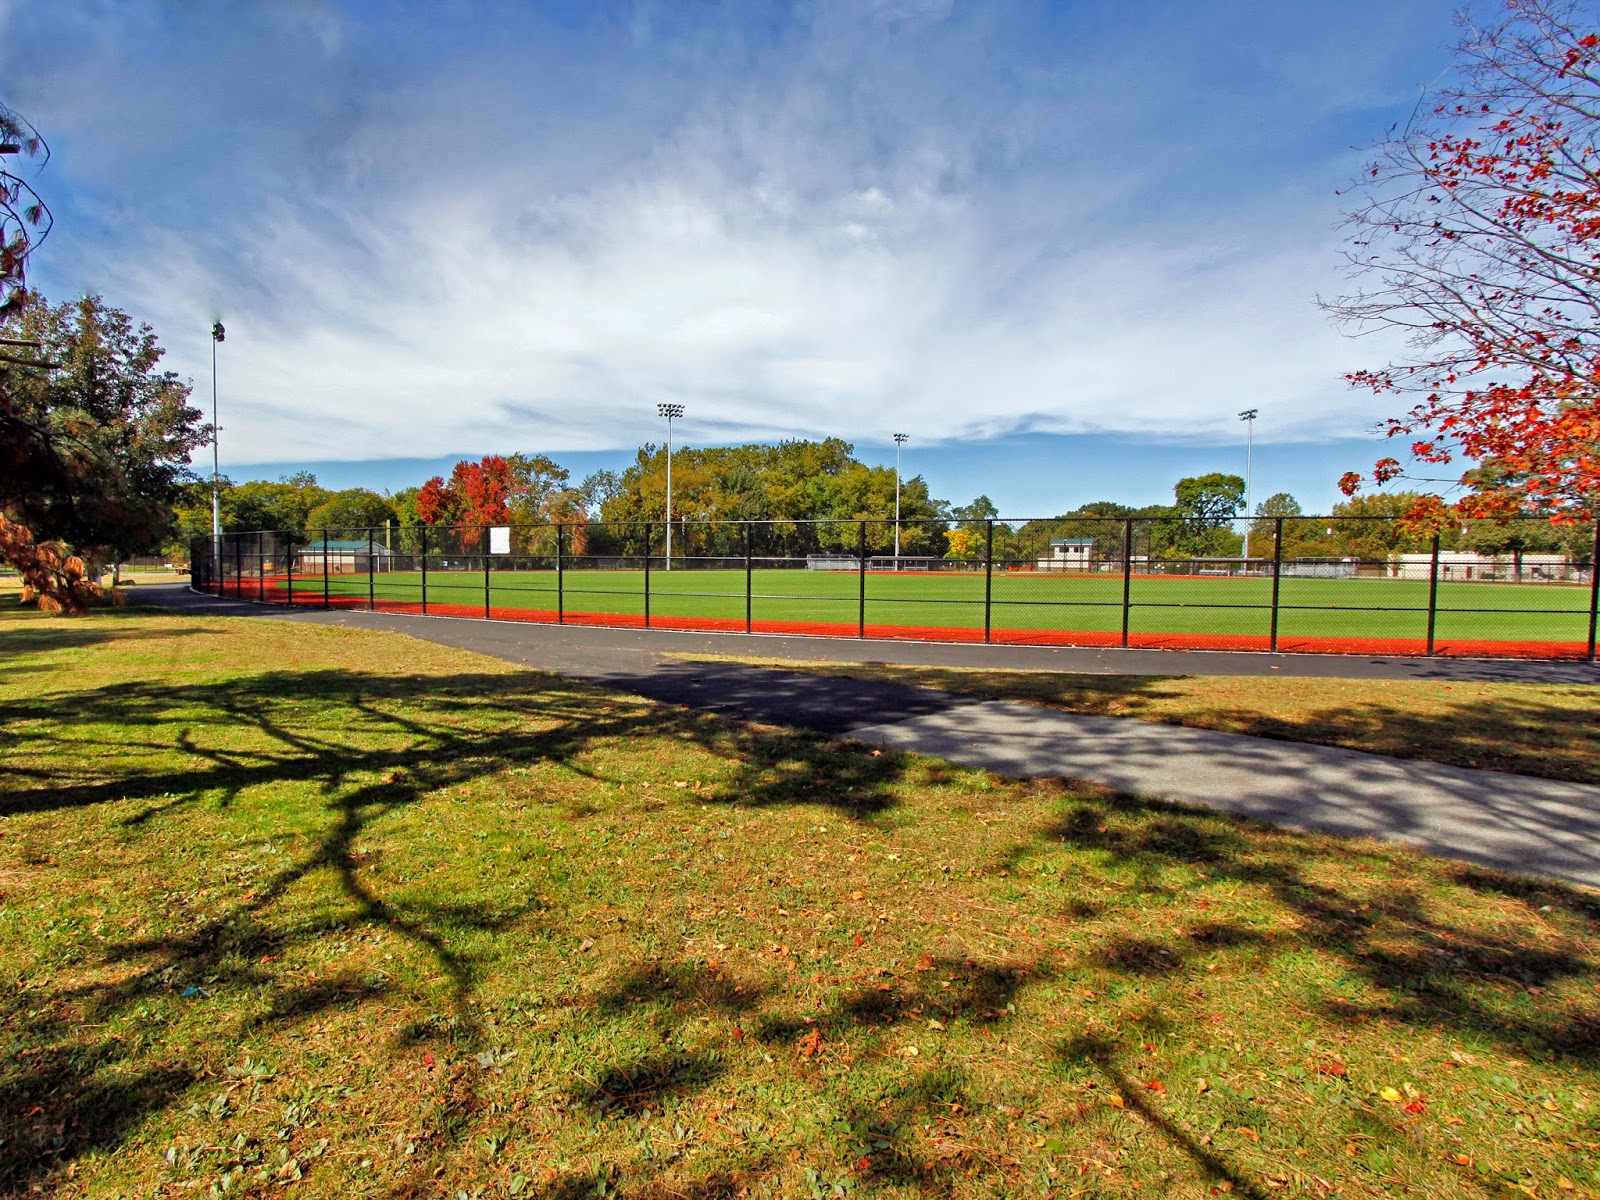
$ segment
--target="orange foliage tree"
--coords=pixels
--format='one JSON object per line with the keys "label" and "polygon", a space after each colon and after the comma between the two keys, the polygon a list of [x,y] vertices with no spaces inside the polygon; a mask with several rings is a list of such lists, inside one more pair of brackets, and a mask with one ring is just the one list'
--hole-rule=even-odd
{"label": "orange foliage tree", "polygon": [[83,560],[70,554],[61,542],[36,543],[29,529],[0,515],[0,560],[18,570],[23,580],[22,604],[36,602],[42,611],[78,615],[86,612],[91,602],[103,598],[104,592],[99,584],[88,579]]}
{"label": "orange foliage tree", "polygon": [[[1582,11],[1565,0],[1508,0],[1496,24],[1480,30],[1463,18],[1453,85],[1424,101],[1405,127],[1375,147],[1375,159],[1354,191],[1348,263],[1362,290],[1325,305],[1355,332],[1403,330],[1413,352],[1404,360],[1348,376],[1357,387],[1417,397],[1409,411],[1386,422],[1387,436],[1408,439],[1411,464],[1464,466],[1453,482],[1466,490],[1455,509],[1465,516],[1548,515],[1561,522],[1588,518],[1600,508],[1600,36],[1578,22]],[[1396,457],[1384,457],[1366,477],[1352,471],[1340,481],[1347,496],[1369,482],[1419,477]],[[1427,497],[1413,516],[1438,515],[1443,502]]]}
{"label": "orange foliage tree", "polygon": [[[567,485],[568,471],[544,456],[515,454],[510,456],[489,455],[478,462],[458,461],[448,482],[441,475],[429,479],[419,491],[415,507],[423,524],[472,526],[518,524],[537,525],[560,523],[568,525],[568,543],[571,553],[583,553],[587,515],[581,494]],[[536,536],[530,545],[538,553],[549,552],[542,542],[553,541],[553,533]]]}
{"label": "orange foliage tree", "polygon": [[441,476],[432,477],[423,486],[417,498],[417,511],[424,524],[503,525],[510,521],[509,503],[515,491],[515,481],[510,464],[504,456],[488,455],[477,463],[465,460],[457,463],[447,484]]}

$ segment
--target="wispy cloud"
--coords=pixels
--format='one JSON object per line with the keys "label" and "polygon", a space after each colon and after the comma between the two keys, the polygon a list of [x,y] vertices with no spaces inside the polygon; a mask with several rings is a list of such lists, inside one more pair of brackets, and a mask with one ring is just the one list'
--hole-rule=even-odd
{"label": "wispy cloud", "polygon": [[[1165,45],[1141,59],[1129,28],[1097,29],[1088,16],[1058,29],[1038,10],[964,12],[947,4],[888,1],[749,14],[739,27],[685,21],[680,8],[639,6],[597,22],[520,21],[500,10],[475,29],[390,27],[382,11],[291,5],[241,31],[127,7],[107,29],[65,19],[7,31],[11,54],[76,48],[78,71],[21,73],[34,117],[57,126],[76,233],[53,245],[52,274],[67,285],[91,284],[156,325],[180,369],[209,376],[207,326],[222,315],[228,436],[258,461],[420,455],[521,446],[580,450],[636,443],[658,399],[686,403],[690,432],[721,439],[834,434],[863,438],[912,424],[928,439],[1033,430],[1212,434],[1233,424],[1237,407],[1271,406],[1273,436],[1302,439],[1356,432],[1380,413],[1339,380],[1383,349],[1344,341],[1312,306],[1313,294],[1336,288],[1333,190],[1355,163],[1337,137],[1309,156],[1279,114],[1250,127],[1249,113],[1291,95],[1286,81],[1230,97],[1190,51]],[[1378,84],[1362,73],[1345,93],[1310,71],[1300,119],[1314,125],[1353,105],[1364,120]],[[1117,80],[1174,56],[1206,84]]]}

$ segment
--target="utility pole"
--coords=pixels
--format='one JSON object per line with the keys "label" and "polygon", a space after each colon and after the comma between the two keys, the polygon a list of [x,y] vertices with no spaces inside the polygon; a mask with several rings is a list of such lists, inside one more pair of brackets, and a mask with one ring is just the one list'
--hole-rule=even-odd
{"label": "utility pole", "polygon": [[1247,424],[1247,467],[1245,481],[1244,505],[1246,521],[1244,531],[1243,551],[1245,569],[1249,570],[1250,546],[1250,503],[1253,450],[1253,425],[1259,411],[1253,408],[1239,412],[1239,419]]}
{"label": "utility pole", "polygon": [[684,405],[671,403],[658,403],[658,414],[666,419],[668,428],[666,489],[666,568],[669,572],[672,568],[672,422],[684,415]]}
{"label": "utility pole", "polygon": [[895,570],[899,571],[900,565],[901,476],[900,469],[901,446],[908,440],[908,434],[896,432],[893,436],[896,448],[895,483],[896,481],[895,508],[894,546]]}

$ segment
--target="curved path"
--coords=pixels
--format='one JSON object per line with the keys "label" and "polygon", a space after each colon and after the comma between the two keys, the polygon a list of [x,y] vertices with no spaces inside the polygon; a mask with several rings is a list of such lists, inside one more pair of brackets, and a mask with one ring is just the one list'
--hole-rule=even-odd
{"label": "curved path", "polygon": [[1201,805],[1300,828],[1403,842],[1436,854],[1600,888],[1600,787],[1410,761],[1340,749],[1113,718],[1071,714],[1025,704],[975,700],[914,687],[720,663],[686,662],[671,655],[706,652],[919,665],[996,667],[1106,674],[1259,675],[1600,684],[1600,671],[1594,664],[942,645],[550,626],[331,610],[289,610],[196,595],[180,584],[141,587],[139,598],[190,611],[385,629],[596,682],[661,701],[913,751],[1012,776],[1060,776],[1099,782],[1120,790]]}

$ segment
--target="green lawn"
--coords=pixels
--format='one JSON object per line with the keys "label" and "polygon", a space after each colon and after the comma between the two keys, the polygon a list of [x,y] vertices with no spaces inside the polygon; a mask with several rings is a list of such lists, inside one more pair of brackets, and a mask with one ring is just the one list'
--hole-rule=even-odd
{"label": "green lawn", "polygon": [[[1477,640],[1583,643],[1588,633],[1589,589],[1572,585],[1450,582],[1439,585],[1436,637],[1440,642]],[[1286,578],[1280,582],[1280,638],[1425,638],[1428,591],[1427,581],[1370,579],[1341,580]],[[1131,582],[1131,632],[1268,636],[1271,580],[1140,576]],[[1119,632],[1123,579],[1118,575],[1050,575],[997,573],[992,584],[992,626],[995,630]],[[873,573],[866,576],[866,619],[868,624],[983,629],[985,582],[981,574]],[[756,622],[829,622],[855,626],[861,580],[852,573],[765,569],[753,572],[751,615]],[[745,572],[725,570],[653,570],[650,575],[652,617],[745,620]],[[566,571],[561,602],[567,612],[639,615],[644,612],[644,574],[640,571]],[[491,574],[491,605],[498,609],[555,611],[559,599],[554,571],[496,571]],[[482,610],[485,584],[480,570],[430,570],[426,584],[429,604]],[[379,573],[370,585],[377,601],[416,604],[423,598],[420,573]],[[330,581],[330,595],[363,598],[369,593],[367,576],[334,576]],[[297,580],[297,594],[321,595],[322,577]]]}
{"label": "green lawn", "polygon": [[1399,847],[1301,834],[1053,781],[1016,783],[926,759],[716,720],[380,631],[113,610],[70,621],[0,608],[0,1196],[636,1197],[1390,1196],[1594,1195],[1600,1183],[1600,902],[1593,894],[1429,858]]}

